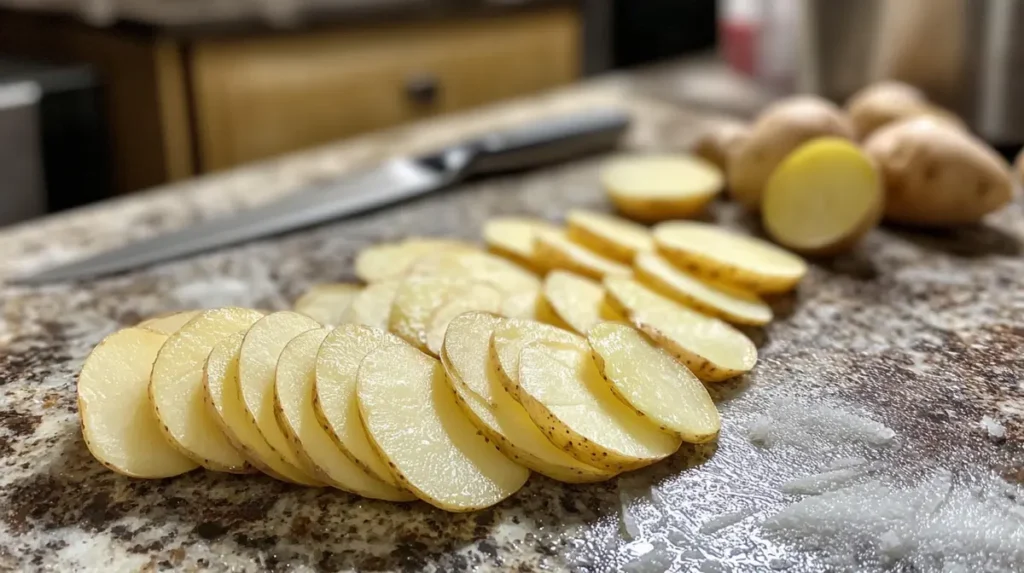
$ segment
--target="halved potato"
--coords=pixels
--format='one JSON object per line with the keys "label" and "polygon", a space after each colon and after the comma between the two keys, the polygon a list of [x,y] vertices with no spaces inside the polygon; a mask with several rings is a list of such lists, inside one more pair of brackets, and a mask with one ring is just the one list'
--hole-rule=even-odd
{"label": "halved potato", "polygon": [[260,312],[236,307],[203,311],[169,337],[154,361],[150,380],[149,391],[152,406],[168,440],[184,454],[211,470],[242,473],[252,471],[245,459],[230,443],[205,405],[203,398],[203,371],[208,356],[217,343],[233,334],[246,330],[263,316]]}
{"label": "halved potato", "polygon": [[405,280],[396,292],[388,322],[388,330],[422,351],[428,351],[427,338],[431,318],[435,311],[451,300],[457,300],[470,296],[481,287],[488,288],[486,284],[472,281],[461,277],[441,276],[414,276]]}
{"label": "halved potato", "polygon": [[361,324],[382,329],[387,329],[389,316],[394,299],[402,280],[396,279],[394,280],[385,280],[367,285],[361,292],[356,295],[340,323],[346,323]]}
{"label": "halved potato", "polygon": [[626,264],[630,264],[637,253],[654,250],[654,242],[647,227],[612,215],[582,210],[570,210],[567,216],[567,234],[569,239],[607,257]]}
{"label": "halved potato", "polygon": [[199,310],[191,310],[172,313],[154,317],[141,322],[136,326],[169,336],[174,333],[202,311]]}
{"label": "halved potato", "polygon": [[83,365],[77,381],[78,405],[84,440],[91,454],[106,467],[118,473],[131,477],[157,479],[179,475],[197,468],[198,464],[167,442],[162,434],[161,425],[149,403],[148,389],[152,365],[167,336],[144,328],[127,328],[109,335],[92,350]]}
{"label": "halved potato", "polygon": [[[490,341],[490,365],[495,374],[504,387],[514,398],[519,399],[519,383],[518,378],[520,353],[527,344],[537,341],[550,341],[579,346],[584,349],[587,343],[583,337],[563,329],[529,320],[517,319],[508,319],[495,326]],[[496,399],[489,385],[484,385],[471,378],[466,383],[477,384],[470,388],[492,406],[496,405]]]}
{"label": "halved potato", "polygon": [[557,227],[541,219],[521,217],[499,217],[487,221],[484,225],[482,232],[484,240],[491,252],[509,259],[526,268],[536,272],[542,270],[536,259],[534,251],[534,238],[538,231],[558,231]]}
{"label": "halved potato", "polygon": [[802,258],[762,240],[733,232],[711,224],[692,222],[668,222],[657,225],[653,232],[658,250],[674,265],[713,282],[726,282],[759,293],[779,293],[792,290],[807,272],[807,264]]}
{"label": "halved potato", "polygon": [[334,487],[366,497],[395,501],[407,501],[415,498],[411,493],[393,487],[371,475],[354,462],[337,447],[332,438],[321,426],[314,409],[315,366],[319,347],[333,329],[323,328],[304,332],[290,341],[282,351],[277,365],[275,387],[275,403],[278,422],[307,466],[315,469],[317,478]]}
{"label": "halved potato", "polygon": [[[441,360],[457,398],[470,420],[510,459],[532,470],[556,480],[573,483],[585,483],[604,480],[617,475],[612,471],[599,469],[579,461],[551,443],[535,424],[524,409],[505,389],[490,364],[489,353],[490,340],[493,329],[505,319],[484,312],[470,312],[460,315],[451,321],[441,354]],[[488,394],[493,400],[493,406],[472,389],[481,387],[489,388]]]}
{"label": "halved potato", "polygon": [[720,415],[706,388],[688,369],[652,344],[644,335],[632,327],[621,323],[606,322],[595,326],[587,335],[595,362],[614,393],[635,409],[638,414],[646,416],[662,430],[678,434],[685,442],[700,443],[712,440],[720,431]]}
{"label": "halved potato", "polygon": [[405,275],[413,263],[424,255],[443,250],[462,250],[477,251],[476,246],[459,240],[440,238],[427,238],[412,238],[396,243],[381,243],[362,250],[357,256],[354,263],[356,277],[368,283],[399,278]]}
{"label": "halved potato", "polygon": [[619,158],[609,163],[600,174],[601,184],[618,210],[629,218],[641,221],[650,222],[693,217],[701,213],[709,202],[720,193],[724,185],[723,173],[712,164],[702,159],[686,155],[641,155]]}
{"label": "halved potato", "polygon": [[585,334],[597,323],[609,320],[620,320],[624,318],[606,303],[604,287],[590,279],[564,271],[553,271],[546,276],[543,288],[543,298],[561,324],[555,323],[551,324],[573,330],[580,334]]}
{"label": "halved potato", "polygon": [[535,239],[536,256],[548,270],[559,269],[567,270],[584,276],[599,279],[605,276],[631,276],[631,271],[629,267],[599,254],[571,241],[560,233],[539,233]]}
{"label": "halved potato", "polygon": [[410,271],[410,276],[438,276],[457,277],[476,282],[487,283],[500,291],[503,295],[502,314],[513,317],[526,318],[534,318],[540,287],[540,280],[531,272],[503,258],[486,253],[461,251],[457,252],[447,251],[426,256],[417,261]]}
{"label": "halved potato", "polygon": [[395,477],[419,498],[439,508],[450,511],[470,511],[494,505],[518,491],[529,477],[529,470],[506,457],[476,429],[457,404],[440,362],[408,346],[378,348],[366,356],[358,371],[357,395],[360,412],[368,434]]}
{"label": "halved potato", "polygon": [[757,361],[757,350],[751,340],[726,322],[689,309],[648,289],[634,280],[613,277],[605,280],[604,285],[608,294],[608,300],[618,311],[627,316],[635,326],[653,338],[656,343],[679,359],[701,380],[709,382],[725,380],[751,370]]}
{"label": "halved potato", "polygon": [[360,285],[345,283],[335,283],[314,285],[294,303],[294,311],[310,317],[322,324],[331,325],[341,324],[344,320],[351,304],[361,290]]}
{"label": "halved potato", "polygon": [[538,341],[526,345],[521,352],[519,367],[519,400],[534,421],[555,445],[564,449],[578,459],[604,469],[622,471],[650,465],[674,453],[681,444],[680,438],[664,432],[614,395],[596,367],[586,344],[567,344],[554,341]]}
{"label": "halved potato", "polygon": [[315,469],[307,465],[298,455],[278,423],[274,410],[274,387],[277,362],[286,344],[300,334],[309,330],[321,328],[321,324],[304,315],[289,311],[270,313],[258,321],[246,332],[239,355],[238,367],[240,391],[243,406],[249,417],[272,448],[280,454],[288,464],[307,478],[302,482],[311,485],[324,485],[314,478]]}
{"label": "halved potato", "polygon": [[401,339],[384,331],[360,325],[340,325],[322,343],[318,352],[315,372],[314,407],[321,425],[329,434],[342,452],[371,475],[392,487],[400,487],[397,480],[371,445],[360,417],[356,395],[357,373],[360,364],[367,354],[380,347],[399,347],[408,345]]}
{"label": "halved potato", "polygon": [[643,253],[634,260],[634,271],[638,281],[656,292],[701,312],[736,324],[753,325],[763,325],[771,321],[773,317],[771,307],[754,294],[728,285],[708,283],[671,264],[661,255],[654,253]]}
{"label": "halved potato", "polygon": [[452,319],[464,313],[472,311],[480,311],[492,313],[497,313],[501,311],[502,298],[501,293],[492,287],[482,283],[473,286],[463,294],[450,300],[435,310],[428,321],[427,338],[427,348],[432,355],[439,356],[448,326]]}

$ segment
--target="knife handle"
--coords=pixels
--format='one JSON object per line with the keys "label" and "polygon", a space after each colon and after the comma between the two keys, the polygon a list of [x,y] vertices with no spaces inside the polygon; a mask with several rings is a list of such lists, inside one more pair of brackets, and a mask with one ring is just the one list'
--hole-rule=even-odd
{"label": "knife handle", "polygon": [[473,155],[464,172],[467,177],[502,172],[528,169],[614,148],[631,121],[627,113],[619,110],[603,109],[554,119],[513,130],[491,134],[476,141],[473,145]]}

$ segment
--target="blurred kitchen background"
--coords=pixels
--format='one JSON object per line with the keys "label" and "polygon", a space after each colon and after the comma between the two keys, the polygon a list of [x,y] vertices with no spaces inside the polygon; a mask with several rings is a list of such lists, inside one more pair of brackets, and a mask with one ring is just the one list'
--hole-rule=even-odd
{"label": "blurred kitchen background", "polygon": [[798,91],[817,93],[839,102],[871,81],[894,77],[919,86],[934,100],[959,113],[979,135],[1008,155],[1024,143],[1024,84],[1018,71],[1024,71],[1024,0],[283,0],[0,0],[0,225],[232,167],[423,118],[531,94],[626,68],[651,67],[644,77],[656,97],[715,112],[749,117],[773,97]]}

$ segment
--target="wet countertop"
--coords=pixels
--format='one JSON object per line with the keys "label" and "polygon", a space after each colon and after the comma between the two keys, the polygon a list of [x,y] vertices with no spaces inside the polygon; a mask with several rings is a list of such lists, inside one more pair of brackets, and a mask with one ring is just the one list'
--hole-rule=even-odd
{"label": "wet countertop", "polygon": [[[364,246],[411,235],[443,235],[475,240],[488,216],[525,213],[558,220],[569,207],[609,208],[596,182],[599,156],[539,171],[466,184],[449,192],[361,217],[102,280],[42,287],[0,286],[0,571],[340,571],[661,571],[868,570],[896,565],[901,570],[990,570],[1024,561],[1024,517],[1018,484],[1024,479],[1024,354],[1024,213],[1020,199],[979,227],[929,235],[891,227],[872,232],[856,253],[816,264],[796,294],[772,301],[779,319],[765,329],[748,332],[759,345],[760,363],[749,375],[713,387],[724,421],[718,442],[684,449],[667,461],[604,483],[572,487],[534,475],[521,492],[490,510],[450,515],[420,503],[400,505],[361,499],[340,492],[289,486],[261,476],[234,476],[201,471],[162,481],[131,480],[108,471],[88,454],[78,427],[74,376],[92,346],[113,330],[168,310],[229,305],[283,309],[316,282],[353,280],[352,257]],[[157,190],[0,232],[0,280],[270,200],[309,182],[371,164],[395,153],[427,149],[482,130],[589,106],[617,105],[630,109],[635,120],[626,147],[641,150],[685,149],[712,114],[670,103],[639,74],[615,77],[557,92],[356,139],[318,150]],[[757,231],[749,217],[723,202],[709,216],[727,225]]]}

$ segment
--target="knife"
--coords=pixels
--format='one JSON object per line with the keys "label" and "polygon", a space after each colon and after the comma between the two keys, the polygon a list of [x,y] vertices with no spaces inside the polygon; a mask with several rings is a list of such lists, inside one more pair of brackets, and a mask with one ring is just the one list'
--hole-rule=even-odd
{"label": "knife", "polygon": [[507,131],[492,133],[419,157],[393,159],[371,169],[304,189],[277,201],[227,217],[207,221],[183,230],[159,236],[35,274],[11,279],[14,283],[31,284],[91,278],[117,273],[251,240],[268,237],[369,211],[439,191],[473,177],[533,168],[613,148],[628,126],[630,117],[620,110],[602,109],[558,118]]}

